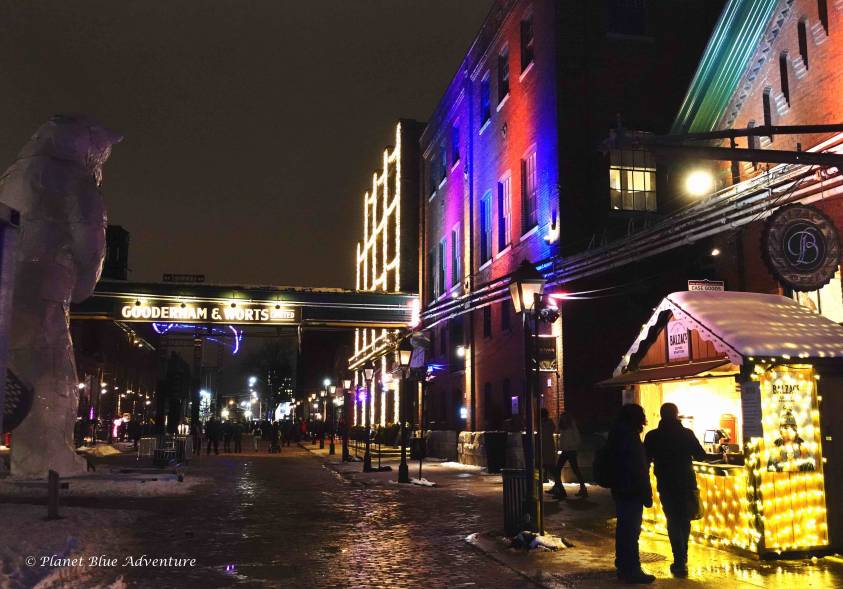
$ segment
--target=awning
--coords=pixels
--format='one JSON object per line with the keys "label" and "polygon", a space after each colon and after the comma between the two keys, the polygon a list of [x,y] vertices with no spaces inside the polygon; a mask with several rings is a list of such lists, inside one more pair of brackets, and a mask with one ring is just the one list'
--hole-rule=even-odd
{"label": "awning", "polygon": [[599,382],[598,386],[605,387],[620,386],[637,383],[676,380],[682,378],[694,376],[717,369],[731,363],[728,359],[722,358],[715,360],[701,362],[672,365],[664,367],[631,371],[609,379]]}

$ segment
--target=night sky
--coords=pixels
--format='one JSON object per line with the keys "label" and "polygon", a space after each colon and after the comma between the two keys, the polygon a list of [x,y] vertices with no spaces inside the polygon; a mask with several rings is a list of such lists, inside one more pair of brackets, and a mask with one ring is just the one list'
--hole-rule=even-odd
{"label": "night sky", "polygon": [[56,0],[29,2],[0,0],[0,167],[5,169],[34,130],[54,112],[88,113],[126,136],[106,166],[104,188],[111,223],[123,225],[131,234],[130,279],[159,280],[164,272],[204,273],[211,282],[354,287],[354,246],[362,234],[362,195],[400,116],[424,120],[431,114],[489,8],[492,0],[278,0],[78,1]]}

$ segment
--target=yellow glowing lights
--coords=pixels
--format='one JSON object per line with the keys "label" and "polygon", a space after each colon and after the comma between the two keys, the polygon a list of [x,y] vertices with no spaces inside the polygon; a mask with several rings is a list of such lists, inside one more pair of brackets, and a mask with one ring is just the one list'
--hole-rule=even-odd
{"label": "yellow glowing lights", "polygon": [[[692,533],[695,540],[719,547],[731,546],[754,552],[762,550],[778,553],[823,548],[829,543],[820,426],[815,382],[817,378],[811,366],[757,366],[752,376],[758,381],[761,389],[763,438],[751,438],[745,444],[745,466],[710,465],[694,464],[704,513],[703,518],[692,523]],[[647,510],[645,518],[655,531],[666,533],[666,522],[657,495],[653,509]]]}

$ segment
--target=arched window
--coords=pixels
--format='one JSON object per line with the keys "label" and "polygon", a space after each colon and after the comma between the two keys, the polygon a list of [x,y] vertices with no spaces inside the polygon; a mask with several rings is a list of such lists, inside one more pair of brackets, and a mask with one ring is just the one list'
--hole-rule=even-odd
{"label": "arched window", "polygon": [[781,91],[788,105],[790,105],[789,80],[788,75],[788,55],[786,51],[780,54],[779,62]]}
{"label": "arched window", "polygon": [[809,65],[808,52],[807,29],[806,21],[803,17],[798,23],[798,42],[800,55],[802,58],[805,68],[808,69]]}
{"label": "arched window", "polygon": [[[765,126],[772,126],[771,111],[771,100],[770,96],[771,92],[771,88],[767,87],[764,91],[762,99],[763,114]],[[770,141],[774,140],[772,134],[768,136]]]}

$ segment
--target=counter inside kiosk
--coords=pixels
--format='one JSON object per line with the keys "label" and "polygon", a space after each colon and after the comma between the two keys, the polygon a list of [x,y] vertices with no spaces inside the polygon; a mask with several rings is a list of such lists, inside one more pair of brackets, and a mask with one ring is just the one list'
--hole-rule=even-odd
{"label": "counter inside kiosk", "polygon": [[[624,402],[638,402],[645,410],[648,422],[645,432],[658,426],[660,405],[668,401],[678,406],[683,424],[693,431],[707,452],[707,460],[694,463],[704,517],[691,523],[693,540],[772,557],[787,553],[824,553],[843,546],[843,494],[841,444],[835,448],[831,430],[841,425],[843,402],[838,391],[843,385],[843,328],[784,297],[751,293],[683,292],[666,296],[605,386],[622,387]],[[653,508],[645,511],[645,529],[666,534],[666,523],[656,491]],[[835,385],[826,393],[830,398],[823,401],[824,382]]]}

